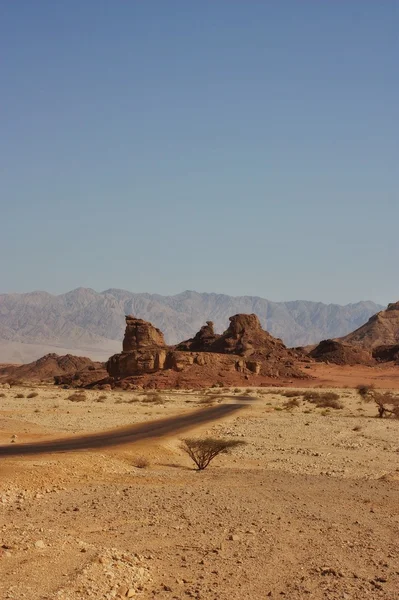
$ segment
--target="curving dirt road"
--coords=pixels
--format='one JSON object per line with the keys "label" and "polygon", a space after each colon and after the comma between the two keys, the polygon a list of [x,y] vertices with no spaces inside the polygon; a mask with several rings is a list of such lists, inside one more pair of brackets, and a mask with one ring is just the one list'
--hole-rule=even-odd
{"label": "curving dirt road", "polygon": [[245,398],[240,398],[240,403],[222,404],[210,407],[179,416],[174,416],[149,422],[136,424],[131,426],[89,434],[48,440],[35,443],[12,444],[0,446],[0,456],[19,456],[101,448],[133,443],[144,440],[180,433],[195,426],[207,423],[230,415],[246,406]]}

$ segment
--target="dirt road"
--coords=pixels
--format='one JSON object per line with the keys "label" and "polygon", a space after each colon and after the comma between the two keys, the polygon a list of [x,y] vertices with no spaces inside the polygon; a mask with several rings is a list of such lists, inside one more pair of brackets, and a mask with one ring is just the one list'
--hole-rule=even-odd
{"label": "dirt road", "polygon": [[193,427],[217,420],[231,415],[246,406],[243,402],[213,406],[198,410],[179,416],[174,416],[145,423],[136,424],[131,426],[85,435],[48,440],[36,443],[12,444],[0,446],[0,456],[18,456],[102,448],[132,443],[145,440],[163,437],[168,435],[177,434]]}

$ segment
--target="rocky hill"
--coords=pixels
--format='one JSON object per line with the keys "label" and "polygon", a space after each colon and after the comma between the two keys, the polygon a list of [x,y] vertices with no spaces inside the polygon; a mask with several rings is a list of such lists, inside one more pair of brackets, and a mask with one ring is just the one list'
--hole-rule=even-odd
{"label": "rocky hill", "polygon": [[46,381],[54,382],[55,377],[69,376],[74,377],[77,382],[83,380],[85,384],[93,380],[97,381],[107,375],[103,364],[94,362],[86,357],[79,357],[71,355],[60,356],[56,354],[48,354],[31,363],[17,366],[10,365],[4,366],[0,366],[0,382],[9,381],[27,380]]}
{"label": "rocky hill", "polygon": [[283,302],[279,303],[256,297],[247,296],[233,297],[221,294],[186,291],[173,297],[142,293],[137,294],[122,290],[112,289],[99,293],[87,288],[79,288],[65,294],[55,296],[45,292],[33,292],[25,294],[0,294],[0,362],[29,362],[49,352],[82,354],[98,360],[105,360],[119,349],[125,315],[133,313],[140,318],[150,321],[164,332],[168,345],[192,337],[207,320],[213,321],[216,332],[221,333],[227,328],[229,315],[239,313],[255,313],[259,318],[262,326],[274,336],[282,339],[287,346],[310,345],[324,339],[342,336],[363,324],[382,307],[372,302],[361,302],[344,306],[304,301]]}
{"label": "rocky hill", "polygon": [[342,342],[371,350],[381,346],[393,346],[399,344],[399,301],[388,305],[387,309],[379,312],[371,317],[365,324],[340,340]]}

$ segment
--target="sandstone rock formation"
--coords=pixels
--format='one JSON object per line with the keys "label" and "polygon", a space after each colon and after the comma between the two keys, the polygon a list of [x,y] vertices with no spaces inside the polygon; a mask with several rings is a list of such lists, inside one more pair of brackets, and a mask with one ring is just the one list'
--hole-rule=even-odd
{"label": "sandstone rock formation", "polygon": [[164,369],[168,350],[162,332],[150,323],[136,318],[129,314],[126,318],[126,328],[123,343],[123,353],[114,355],[107,361],[107,369],[110,376],[117,379],[121,379],[134,375],[141,375],[147,373],[152,373]]}
{"label": "sandstone rock formation", "polygon": [[212,321],[207,321],[206,324],[199,331],[194,337],[187,340],[178,344],[176,348],[177,350],[190,351],[200,351],[198,352],[212,351],[212,347],[214,343],[220,336],[214,332],[214,325]]}
{"label": "sandstone rock formation", "polygon": [[295,354],[286,348],[283,343],[263,330],[256,315],[239,314],[230,318],[230,325],[223,335],[215,334],[212,322],[208,321],[194,337],[179,344],[175,347],[166,346],[162,333],[150,323],[131,316],[126,317],[126,328],[122,353],[112,356],[106,364],[109,375],[118,384],[131,378],[131,384],[149,385],[156,387],[164,387],[180,385],[205,387],[221,381],[226,384],[239,384],[240,380],[247,380],[251,377],[257,377],[261,384],[261,378],[305,377],[301,370],[295,365]]}

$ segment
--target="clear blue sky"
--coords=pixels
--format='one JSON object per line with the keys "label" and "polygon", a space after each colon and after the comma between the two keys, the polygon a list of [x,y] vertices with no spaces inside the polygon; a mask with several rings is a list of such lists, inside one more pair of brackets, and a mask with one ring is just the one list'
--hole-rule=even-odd
{"label": "clear blue sky", "polygon": [[99,291],[111,287],[168,294],[190,289],[240,295],[258,295],[274,300],[306,299],[345,303],[367,298],[384,303],[399,299],[398,98],[398,52],[399,3],[395,0],[296,1],[256,0],[67,0],[4,0],[0,4],[0,195],[1,207],[0,292],[46,290],[57,294],[82,285]]}

